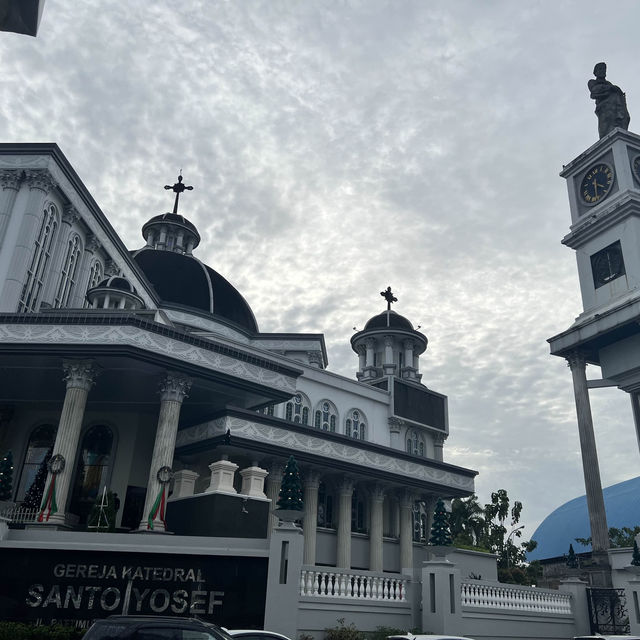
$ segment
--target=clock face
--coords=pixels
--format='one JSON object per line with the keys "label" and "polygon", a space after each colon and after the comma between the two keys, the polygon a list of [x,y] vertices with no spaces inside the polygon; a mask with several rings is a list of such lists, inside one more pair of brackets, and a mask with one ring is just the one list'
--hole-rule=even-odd
{"label": "clock face", "polygon": [[625,266],[620,241],[616,242],[603,249],[591,256],[591,262],[594,281],[594,285],[596,289],[625,274]]}
{"label": "clock face", "polygon": [[609,193],[613,185],[614,177],[614,171],[610,166],[604,163],[600,163],[593,166],[584,177],[580,186],[580,194],[584,202],[589,205],[593,205],[604,199]]}

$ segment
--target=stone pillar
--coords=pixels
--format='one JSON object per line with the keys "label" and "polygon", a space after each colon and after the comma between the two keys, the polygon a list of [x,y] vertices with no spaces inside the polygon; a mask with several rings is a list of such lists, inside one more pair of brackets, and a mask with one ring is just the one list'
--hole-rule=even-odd
{"label": "stone pillar", "polygon": [[304,542],[304,558],[303,563],[306,565],[315,565],[316,559],[316,544],[317,522],[318,498],[318,492],[320,480],[320,474],[314,470],[308,470],[304,475],[304,518],[303,522]]}
{"label": "stone pillar", "polygon": [[415,498],[411,492],[404,491],[400,494],[399,511],[399,534],[400,556],[400,572],[413,574],[413,533],[412,510]]}
{"label": "stone pillar", "polygon": [[71,482],[75,469],[76,456],[88,394],[93,385],[97,371],[92,360],[65,360],[63,363],[66,392],[53,449],[53,456],[61,456],[64,460],[64,468],[55,477],[55,499],[58,508],[58,512],[49,512],[51,504],[46,504],[46,497],[52,482],[53,475],[49,472],[45,486],[44,502],[41,513],[43,523],[65,525],[67,503],[70,495]]}
{"label": "stone pillar", "polygon": [[376,484],[370,487],[369,500],[370,519],[369,538],[369,571],[383,572],[383,515],[384,489],[382,485]]}
{"label": "stone pillar", "polygon": [[394,361],[394,354],[393,347],[394,341],[392,336],[386,335],[388,336],[384,336],[384,359],[383,370],[386,375],[393,375],[396,369],[396,365]]}
{"label": "stone pillar", "polygon": [[187,395],[191,385],[191,380],[182,374],[175,372],[167,372],[160,384],[160,408],[153,453],[149,474],[143,517],[140,524],[140,530],[161,533],[166,530],[165,524],[161,518],[159,509],[153,520],[153,529],[149,524],[148,519],[151,515],[153,507],[163,487],[158,477],[158,472],[162,467],[172,467],[176,439],[182,402]]}
{"label": "stone pillar", "polygon": [[339,498],[339,504],[336,543],[337,544],[336,557],[336,568],[350,569],[351,565],[351,526],[352,498],[354,487],[354,481],[344,477],[338,488]]}
{"label": "stone pillar", "polygon": [[366,367],[374,367],[374,356],[375,338],[366,338],[365,341],[366,356],[365,359],[366,363]]}
{"label": "stone pillar", "polygon": [[[572,635],[581,636],[586,636],[590,634],[590,618],[587,597],[587,592],[588,584],[576,577],[570,577],[561,580],[558,589],[560,592],[569,593],[572,597],[572,611],[574,619],[575,628]],[[631,625],[631,633],[638,634],[638,629],[634,630],[633,623],[633,602],[629,599],[627,603]]]}
{"label": "stone pillar", "polygon": [[388,418],[389,429],[390,435],[390,447],[396,449],[405,450],[404,444],[402,442],[400,437],[401,427],[403,426],[404,422],[399,418],[393,416]]}
{"label": "stone pillar", "polygon": [[0,247],[2,247],[4,238],[10,219],[17,194],[20,188],[21,172],[17,170],[12,170],[2,169],[0,172],[0,187],[3,191],[0,191]]}
{"label": "stone pillar", "polygon": [[[22,208],[24,213],[20,216],[19,226],[11,234],[11,224],[6,233],[6,249],[12,248],[12,252],[9,258],[9,251],[3,253],[0,266],[7,269],[7,275],[0,299],[0,309],[9,312],[17,311],[20,298],[30,262],[34,249],[34,242],[43,218],[43,207],[46,196],[56,185],[47,170],[26,170],[25,175],[25,183],[28,189],[25,193]],[[24,197],[20,193],[20,200]]]}
{"label": "stone pillar", "polygon": [[194,495],[195,483],[199,475],[197,472],[186,469],[178,471],[174,474],[174,483],[172,495],[170,499],[175,499]]}
{"label": "stone pillar", "polygon": [[[608,559],[606,551],[609,547],[608,529],[601,484],[593,425],[589,399],[586,375],[586,364],[584,355],[576,351],[566,358],[572,373],[575,401],[585,483],[587,503],[590,522],[593,553],[600,555],[598,565],[605,561],[608,567]],[[603,584],[594,586],[611,586]],[[609,569],[609,584],[611,579]]]}
{"label": "stone pillar", "polygon": [[235,473],[238,469],[238,465],[228,460],[228,455],[223,455],[220,460],[208,465],[211,473],[209,486],[204,493],[217,493],[236,494],[237,492],[234,486]]}
{"label": "stone pillar", "polygon": [[460,570],[452,563],[444,559],[437,559],[423,563],[422,574],[422,628],[438,634],[459,634],[462,620],[461,603],[461,587]]}
{"label": "stone pillar", "polygon": [[414,344],[413,340],[408,339],[404,340],[403,344],[405,352],[404,357],[404,367],[413,367],[413,354]]}
{"label": "stone pillar", "polygon": [[266,496],[264,492],[264,483],[265,479],[268,474],[268,471],[259,467],[256,462],[252,466],[239,471],[242,478],[241,494],[256,498],[266,499]]}
{"label": "stone pillar", "polygon": [[359,363],[358,368],[359,374],[363,371],[366,365],[366,347],[360,343],[356,348]]}
{"label": "stone pillar", "polygon": [[279,526],[279,517],[272,512],[276,509],[282,480],[284,467],[282,463],[274,462],[269,468],[269,474],[266,480],[266,495],[271,501],[268,531],[270,535],[273,530]]}
{"label": "stone pillar", "polygon": [[443,449],[444,443],[448,436],[447,434],[443,433],[442,434],[438,433],[439,434],[434,434],[434,441],[433,439],[434,447],[434,459],[438,461],[443,461]]}

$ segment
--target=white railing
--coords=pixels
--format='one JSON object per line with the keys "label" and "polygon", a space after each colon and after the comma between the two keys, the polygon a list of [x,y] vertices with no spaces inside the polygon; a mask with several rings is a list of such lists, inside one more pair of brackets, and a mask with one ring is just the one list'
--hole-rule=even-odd
{"label": "white railing", "polygon": [[301,571],[300,590],[301,596],[311,596],[335,598],[376,600],[407,602],[407,580],[400,577],[377,576],[360,573],[333,571],[303,570]]}
{"label": "white railing", "polygon": [[39,510],[36,508],[30,508],[15,505],[0,509],[0,516],[6,518],[11,522],[22,523],[32,522],[36,520]]}
{"label": "white railing", "polygon": [[485,608],[561,614],[571,614],[571,594],[538,589],[534,587],[518,587],[514,585],[489,585],[485,583],[467,581],[463,581],[461,585],[461,594],[462,606],[479,607]]}

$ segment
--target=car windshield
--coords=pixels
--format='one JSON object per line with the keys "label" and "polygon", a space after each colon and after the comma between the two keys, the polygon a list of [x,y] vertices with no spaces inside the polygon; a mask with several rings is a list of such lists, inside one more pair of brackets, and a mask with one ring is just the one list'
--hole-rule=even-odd
{"label": "car windshield", "polygon": [[107,640],[125,638],[129,636],[131,631],[131,625],[129,624],[116,622],[99,622],[94,624],[84,636],[84,640]]}

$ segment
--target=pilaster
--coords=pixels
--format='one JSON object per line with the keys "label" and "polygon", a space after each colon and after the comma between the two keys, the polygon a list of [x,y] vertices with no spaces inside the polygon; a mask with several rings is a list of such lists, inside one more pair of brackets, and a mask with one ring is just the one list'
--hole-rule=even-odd
{"label": "pilaster", "polygon": [[6,231],[7,230],[21,182],[21,172],[16,170],[1,169],[0,174],[0,247],[2,247]]}
{"label": "pilaster", "polygon": [[304,518],[303,522],[304,544],[304,564],[314,566],[316,561],[316,543],[318,499],[318,494],[320,479],[320,474],[314,470],[309,470],[304,473]]}
{"label": "pilaster", "polygon": [[434,453],[434,459],[438,461],[443,461],[443,451],[444,443],[448,436],[448,434],[444,433],[437,433],[433,435]]}
{"label": "pilaster", "polygon": [[351,566],[351,522],[352,498],[354,487],[354,481],[349,478],[343,478],[338,488],[339,502],[336,544],[337,544],[336,555],[337,560],[336,563],[337,568],[349,569]]}
{"label": "pilaster", "polygon": [[409,491],[402,491],[399,496],[399,527],[400,567],[402,573],[413,574],[413,532],[412,511],[415,500],[415,496]]}
{"label": "pilaster", "polygon": [[384,487],[379,484],[373,484],[369,489],[369,504],[370,516],[369,539],[369,571],[383,572],[383,505],[385,493]]}
{"label": "pilaster", "polygon": [[279,524],[279,518],[272,512],[277,508],[277,504],[283,475],[284,465],[279,462],[273,462],[269,467],[269,474],[266,480],[266,497],[271,500],[270,514],[269,519],[269,528],[268,526],[269,535]]}

